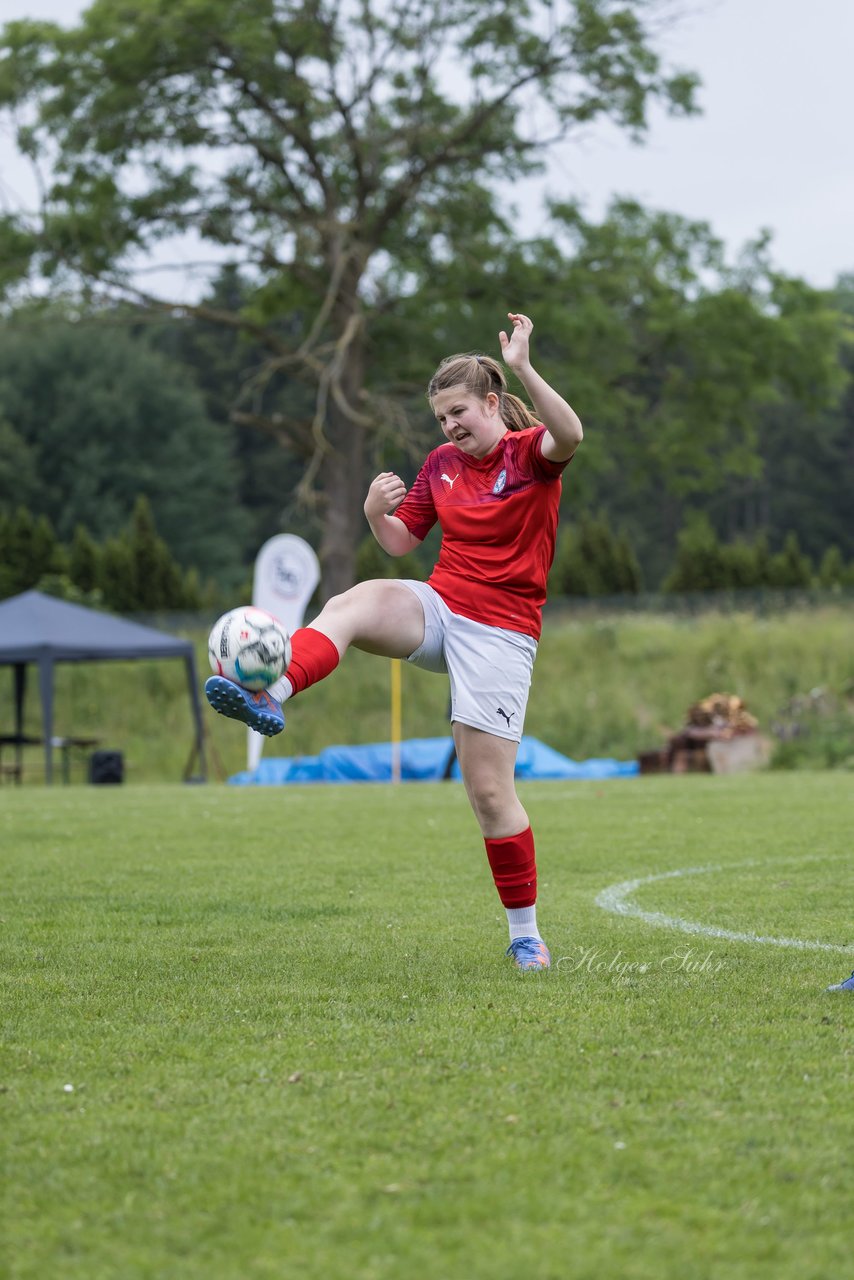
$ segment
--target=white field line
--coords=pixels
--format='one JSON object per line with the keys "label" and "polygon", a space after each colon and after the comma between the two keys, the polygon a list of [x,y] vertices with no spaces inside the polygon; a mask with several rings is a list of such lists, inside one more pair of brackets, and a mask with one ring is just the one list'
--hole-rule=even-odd
{"label": "white field line", "polygon": [[645,910],[632,900],[632,895],[642,886],[669,879],[726,871],[734,867],[768,865],[751,861],[725,866],[711,865],[678,869],[622,882],[606,887],[595,898],[596,905],[609,913],[637,918],[654,927],[673,929],[686,933],[740,942],[753,943],[805,950],[816,950],[854,954],[854,946],[828,943],[821,941],[763,935],[748,931],[736,931],[687,920],[661,912]]}

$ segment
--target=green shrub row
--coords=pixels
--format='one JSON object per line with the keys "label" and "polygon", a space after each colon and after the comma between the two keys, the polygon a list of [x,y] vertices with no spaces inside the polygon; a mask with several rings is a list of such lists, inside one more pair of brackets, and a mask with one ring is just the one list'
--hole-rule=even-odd
{"label": "green shrub row", "polygon": [[[77,526],[70,547],[61,544],[46,516],[36,518],[23,506],[10,516],[0,513],[0,599],[34,587],[65,598],[126,613],[226,607],[214,583],[202,584],[195,569],[183,570],[158,534],[147,498],[139,497],[126,530],[98,545],[83,525]],[[697,516],[678,536],[674,566],[660,587],[668,595],[727,590],[820,588],[829,590],[854,587],[854,561],[846,563],[838,547],[828,548],[818,566],[801,550],[796,533],[789,532],[780,551],[772,553],[764,536],[722,544],[706,515]],[[603,515],[587,515],[561,533],[549,581],[549,597],[593,598],[641,594],[644,589],[643,574],[627,533],[616,533]],[[357,578],[394,577],[426,578],[430,564],[414,555],[391,559],[369,535],[357,552]]]}
{"label": "green shrub row", "polygon": [[199,610],[215,605],[213,587],[202,585],[196,571],[182,569],[156,530],[149,503],[142,495],[137,501],[128,526],[118,535],[98,545],[84,526],[78,524],[69,547],[59,541],[47,516],[35,517],[23,506],[11,515],[0,514],[0,599],[34,588],[92,607],[102,606],[120,613],[151,612],[161,610]]}
{"label": "green shrub row", "polygon": [[[751,541],[740,539],[727,543],[721,542],[706,515],[699,515],[678,536],[674,565],[659,588],[667,594],[688,594],[709,591],[762,589],[785,590],[804,588],[839,589],[854,586],[854,561],[846,563],[838,547],[830,546],[817,566],[801,549],[796,532],[788,533],[780,550],[772,554],[764,534]],[[584,517],[561,535],[549,584],[550,596],[595,597],[639,594],[644,588],[641,570],[628,537],[614,532],[605,517]]]}
{"label": "green shrub row", "polygon": [[815,587],[830,589],[854,586],[854,561],[846,564],[838,547],[829,546],[818,566],[802,551],[796,532],[788,533],[779,552],[771,554],[765,536],[759,536],[752,542],[737,540],[731,543],[721,543],[707,517],[701,515],[679,534],[675,565],[663,584],[664,592],[683,593],[708,590],[766,588],[782,590]]}

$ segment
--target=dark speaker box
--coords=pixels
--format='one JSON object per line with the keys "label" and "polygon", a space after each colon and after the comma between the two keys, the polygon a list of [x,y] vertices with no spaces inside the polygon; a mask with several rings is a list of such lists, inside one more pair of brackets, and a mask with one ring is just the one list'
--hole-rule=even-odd
{"label": "dark speaker box", "polygon": [[122,753],[114,751],[96,751],[91,754],[89,765],[89,781],[93,784],[113,784],[122,783],[124,774],[124,765]]}

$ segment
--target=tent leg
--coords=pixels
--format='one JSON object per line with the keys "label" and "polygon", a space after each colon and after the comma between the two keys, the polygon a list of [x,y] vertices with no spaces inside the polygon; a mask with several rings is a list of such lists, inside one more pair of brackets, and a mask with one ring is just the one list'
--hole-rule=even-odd
{"label": "tent leg", "polygon": [[15,734],[17,741],[15,751],[15,780],[20,784],[22,778],[23,764],[23,750],[22,743],[24,718],[23,711],[25,696],[27,671],[25,663],[16,663],[14,669]]}
{"label": "tent leg", "polygon": [[39,663],[39,679],[42,710],[42,721],[45,752],[45,784],[52,784],[53,766],[53,688],[54,664],[52,658],[42,658]]}
{"label": "tent leg", "polygon": [[186,658],[186,667],[192,708],[194,720],[195,736],[193,748],[184,773],[184,781],[190,781],[190,772],[194,761],[198,758],[199,772],[199,780],[207,781],[207,768],[205,754],[201,706],[198,690],[198,679],[194,653],[189,653]]}

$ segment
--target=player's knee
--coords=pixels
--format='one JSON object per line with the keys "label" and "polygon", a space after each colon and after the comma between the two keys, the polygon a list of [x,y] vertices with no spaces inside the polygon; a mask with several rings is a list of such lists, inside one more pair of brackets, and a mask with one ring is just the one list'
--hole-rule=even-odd
{"label": "player's knee", "polygon": [[515,793],[509,791],[495,777],[487,774],[473,779],[469,789],[472,806],[481,826],[490,827],[500,823],[510,803],[515,803]]}
{"label": "player's knee", "polygon": [[331,598],[326,607],[333,606],[338,610],[350,612],[360,610],[370,606],[375,601],[382,598],[382,588],[387,584],[371,580],[366,580]]}
{"label": "player's knee", "polygon": [[369,584],[361,583],[346,591],[332,597],[326,602],[318,619],[334,619],[341,620],[359,616],[367,604],[367,594],[364,589]]}

